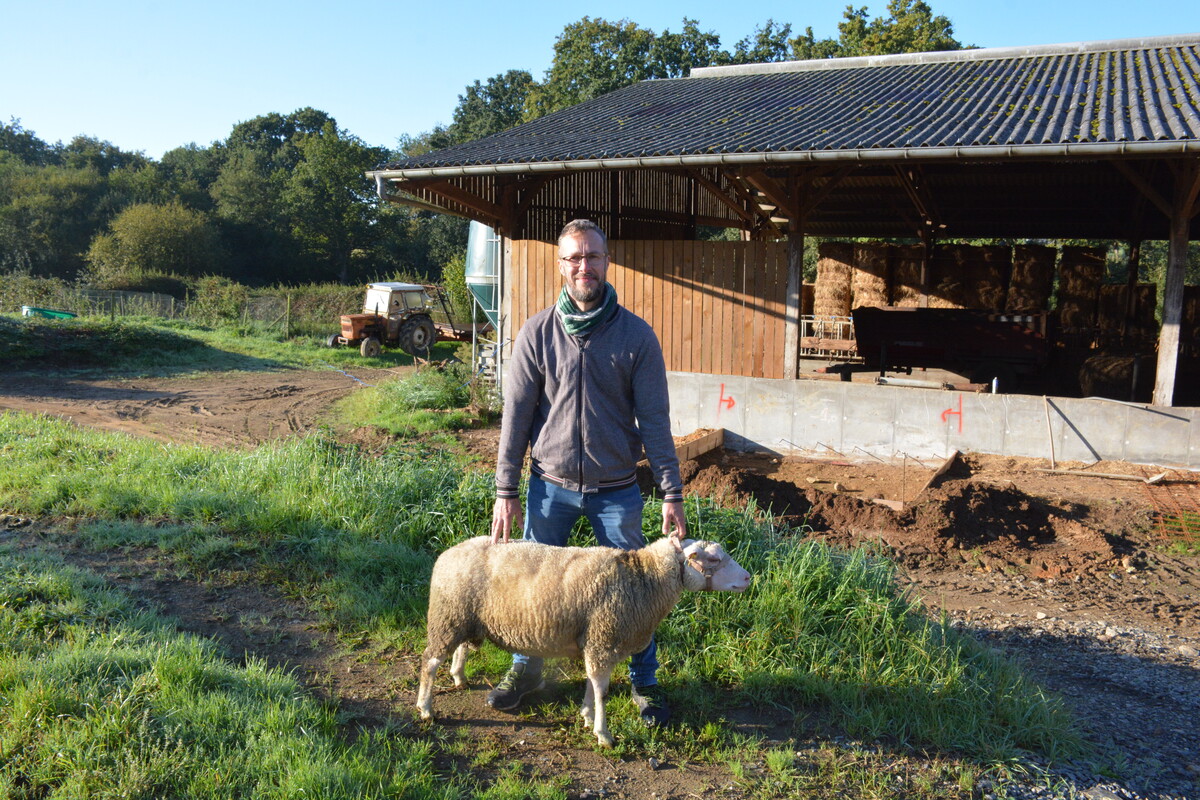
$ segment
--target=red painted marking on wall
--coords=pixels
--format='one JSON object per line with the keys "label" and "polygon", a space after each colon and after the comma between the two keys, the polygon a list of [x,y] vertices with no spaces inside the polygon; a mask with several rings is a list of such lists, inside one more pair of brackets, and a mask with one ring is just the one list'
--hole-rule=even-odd
{"label": "red painted marking on wall", "polygon": [[944,410],[941,414],[941,419],[943,423],[947,422],[948,417],[953,416],[958,416],[958,433],[962,434],[962,397],[961,393],[958,397],[958,406],[957,410],[950,408]]}
{"label": "red painted marking on wall", "polygon": [[725,384],[721,382],[720,396],[718,402],[718,418],[720,415],[722,405],[727,410],[732,409],[736,403],[734,397],[725,395]]}

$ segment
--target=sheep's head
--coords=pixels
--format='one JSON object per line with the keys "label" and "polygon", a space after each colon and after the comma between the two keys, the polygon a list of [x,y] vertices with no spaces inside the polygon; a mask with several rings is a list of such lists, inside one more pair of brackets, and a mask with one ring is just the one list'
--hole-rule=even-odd
{"label": "sheep's head", "polygon": [[683,543],[681,553],[681,576],[684,588],[693,591],[722,591],[743,592],[748,588],[752,576],[727,553],[719,543],[699,540],[690,540]]}

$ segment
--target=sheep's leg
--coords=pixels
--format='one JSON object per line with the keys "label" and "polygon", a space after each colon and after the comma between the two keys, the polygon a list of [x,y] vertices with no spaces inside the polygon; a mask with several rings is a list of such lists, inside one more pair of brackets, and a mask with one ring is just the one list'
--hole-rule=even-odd
{"label": "sheep's leg", "polygon": [[[608,663],[600,664],[585,655],[585,666],[588,682],[581,713],[585,721],[591,725],[601,747],[610,749],[615,742],[607,726],[605,706],[605,698],[614,664]],[[594,719],[589,719],[589,711],[593,714]]]}
{"label": "sheep's leg", "polygon": [[467,684],[465,674],[465,663],[467,655],[471,649],[469,642],[464,642],[455,649],[451,665],[450,672],[456,688],[464,688]]}
{"label": "sheep's leg", "polygon": [[443,659],[431,655],[430,651],[427,649],[424,656],[424,660],[420,670],[420,679],[417,700],[417,706],[421,718],[427,720],[432,718],[431,708],[434,679]]}

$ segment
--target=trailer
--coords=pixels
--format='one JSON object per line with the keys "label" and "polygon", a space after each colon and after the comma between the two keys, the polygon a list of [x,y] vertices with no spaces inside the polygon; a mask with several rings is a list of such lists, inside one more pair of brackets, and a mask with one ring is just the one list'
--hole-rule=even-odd
{"label": "trailer", "polygon": [[914,368],[940,369],[966,376],[972,384],[993,384],[1000,391],[1013,391],[1023,381],[1043,371],[1049,359],[1051,334],[1048,313],[1008,314],[971,309],[860,307],[852,312],[857,353],[866,369],[878,369],[881,375],[888,371],[907,372]]}

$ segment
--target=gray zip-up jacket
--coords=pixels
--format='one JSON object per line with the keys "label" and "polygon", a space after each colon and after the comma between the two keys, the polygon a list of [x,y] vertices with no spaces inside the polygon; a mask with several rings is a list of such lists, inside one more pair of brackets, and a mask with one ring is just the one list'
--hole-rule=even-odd
{"label": "gray zip-up jacket", "polygon": [[533,472],[570,490],[587,493],[634,484],[636,466],[644,449],[664,501],[682,500],[682,486],[670,423],[665,365],[660,345],[648,323],[619,305],[611,318],[584,337],[568,335],[552,306],[531,317],[519,331],[511,360],[505,365],[503,418],[496,473],[497,497],[516,497],[525,452],[529,447]]}

